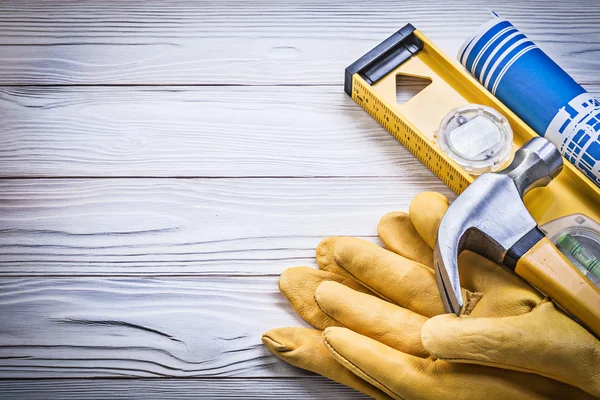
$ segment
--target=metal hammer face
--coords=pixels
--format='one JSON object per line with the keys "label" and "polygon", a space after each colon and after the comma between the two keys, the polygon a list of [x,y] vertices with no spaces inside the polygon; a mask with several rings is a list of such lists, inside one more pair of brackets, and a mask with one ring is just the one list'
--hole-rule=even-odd
{"label": "metal hammer face", "polygon": [[542,137],[535,137],[517,151],[511,164],[504,171],[482,174],[450,206],[441,221],[434,249],[434,263],[438,285],[446,311],[459,315],[463,305],[458,266],[458,255],[464,250],[470,250],[514,270],[518,258],[534,244],[538,242],[543,236],[536,222],[525,207],[522,198],[529,191],[534,188],[547,185],[563,169],[562,158],[555,146]]}

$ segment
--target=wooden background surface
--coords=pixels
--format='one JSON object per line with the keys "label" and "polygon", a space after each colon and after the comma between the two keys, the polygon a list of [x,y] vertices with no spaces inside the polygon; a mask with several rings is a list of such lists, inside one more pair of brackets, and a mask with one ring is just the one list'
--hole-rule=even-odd
{"label": "wooden background surface", "polygon": [[[314,247],[324,235],[353,235],[376,240],[376,222],[386,211],[405,210],[412,196],[425,189],[451,194],[437,179],[342,92],[343,68],[409,21],[453,56],[464,38],[488,18],[488,1],[355,1],[279,0],[195,1],[6,1],[0,2],[0,393],[2,398],[256,398],[363,399],[348,389],[280,363],[260,343],[260,333],[273,327],[302,324],[276,290],[277,275],[290,265],[313,265]],[[519,27],[591,92],[600,96],[600,3],[594,1],[498,0],[493,9]]]}

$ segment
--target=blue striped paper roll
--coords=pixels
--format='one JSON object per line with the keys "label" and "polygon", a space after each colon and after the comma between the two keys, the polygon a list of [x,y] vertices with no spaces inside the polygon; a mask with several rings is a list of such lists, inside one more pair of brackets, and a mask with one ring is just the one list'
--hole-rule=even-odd
{"label": "blue striped paper roll", "polygon": [[570,76],[523,34],[505,19],[496,17],[480,27],[474,36],[466,41],[459,51],[458,58],[461,64],[493,94],[541,136],[545,137],[555,144],[565,158],[577,167],[600,187],[600,102],[595,99]]}

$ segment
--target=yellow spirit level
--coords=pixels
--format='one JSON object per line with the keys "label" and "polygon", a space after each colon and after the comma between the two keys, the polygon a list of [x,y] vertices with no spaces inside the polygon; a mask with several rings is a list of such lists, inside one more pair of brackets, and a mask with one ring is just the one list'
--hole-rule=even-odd
{"label": "yellow spirit level", "polygon": [[[346,69],[345,74],[345,92],[385,128],[458,195],[475,179],[455,162],[435,143],[434,136],[443,118],[453,109],[470,104],[479,104],[491,107],[506,117],[514,133],[512,152],[537,134],[477,81],[460,65],[440,51],[428,38],[409,24],[395,33]],[[583,214],[596,221],[600,221],[600,189],[564,158],[564,169],[550,185],[532,191],[526,195],[524,200],[528,210],[540,225],[558,218],[573,214]],[[428,79],[432,83],[404,104],[398,104],[396,100],[396,80],[398,75]]]}

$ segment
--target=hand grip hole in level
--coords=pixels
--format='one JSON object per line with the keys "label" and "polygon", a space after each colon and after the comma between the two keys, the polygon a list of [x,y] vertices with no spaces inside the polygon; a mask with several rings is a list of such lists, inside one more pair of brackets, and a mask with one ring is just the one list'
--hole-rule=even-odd
{"label": "hand grip hole in level", "polygon": [[396,74],[396,99],[397,103],[401,105],[404,104],[414,97],[432,83],[431,79],[423,77],[400,74]]}

